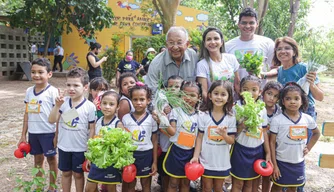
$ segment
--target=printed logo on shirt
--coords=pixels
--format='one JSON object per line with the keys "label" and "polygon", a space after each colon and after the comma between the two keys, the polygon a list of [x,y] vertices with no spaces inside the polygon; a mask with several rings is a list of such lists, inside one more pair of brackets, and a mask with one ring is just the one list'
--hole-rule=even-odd
{"label": "printed logo on shirt", "polygon": [[196,129],[197,123],[192,122],[189,120],[187,121],[186,121],[182,124],[182,128],[186,130],[187,132],[194,133]]}
{"label": "printed logo on shirt", "polygon": [[29,103],[26,104],[26,112],[29,113],[40,113],[40,105],[41,107],[42,102],[40,99],[39,101],[36,99],[31,99]]}
{"label": "printed logo on shirt", "polygon": [[75,128],[79,122],[79,117],[77,117],[71,121],[65,122],[66,125],[72,128]]}
{"label": "printed logo on shirt", "polygon": [[132,65],[130,64],[125,64],[124,67],[126,70],[132,70]]}
{"label": "printed logo on shirt", "polygon": [[143,142],[146,136],[146,134],[145,136],[146,132],[144,129],[143,131],[141,127],[137,127],[139,128],[135,130],[132,132],[132,139],[135,141],[139,142]]}

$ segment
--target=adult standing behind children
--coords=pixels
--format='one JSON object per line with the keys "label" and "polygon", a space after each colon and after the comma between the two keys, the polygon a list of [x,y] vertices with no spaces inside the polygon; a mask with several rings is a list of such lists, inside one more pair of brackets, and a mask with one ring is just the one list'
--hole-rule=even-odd
{"label": "adult standing behind children", "polygon": [[87,72],[81,68],[73,68],[66,74],[66,94],[69,96],[64,96],[64,93],[59,94],[60,96],[56,98],[56,103],[49,116],[49,122],[53,123],[57,122],[57,130],[55,140],[57,144],[59,155],[59,163],[58,167],[62,172],[62,187],[64,192],[71,192],[72,174],[75,181],[75,187],[77,192],[82,192],[84,189],[84,185],[85,181],[82,166],[85,160],[84,152],[87,150],[87,145],[88,139],[93,137],[95,133],[95,118],[96,108],[94,104],[85,98],[85,93],[88,89],[89,79]]}
{"label": "adult standing behind children", "polygon": [[59,72],[63,72],[62,61],[64,57],[64,50],[61,46],[59,42],[56,42],[56,48],[54,50],[54,65],[52,71],[55,71],[57,68],[57,64],[59,64]]}
{"label": "adult standing behind children", "polygon": [[96,77],[102,77],[102,71],[101,67],[102,63],[106,61],[108,57],[103,57],[100,59],[99,60],[98,55],[101,51],[101,44],[100,44],[96,42],[92,42],[91,41],[89,50],[90,50],[86,56],[86,59],[88,64],[89,70],[88,69],[89,80],[91,80],[95,78]]}
{"label": "adult standing behind children", "polygon": [[158,82],[160,78],[160,74],[162,74],[162,79],[165,85],[169,77],[173,75],[181,76],[184,80],[189,81],[195,81],[196,75],[196,68],[198,60],[198,56],[192,49],[188,48],[189,42],[189,38],[188,33],[184,27],[173,26],[169,29],[166,35],[166,44],[168,51],[165,51],[155,57],[151,63],[147,74],[146,83],[154,93],[158,86]]}
{"label": "adult standing behind children", "polygon": [[202,95],[205,103],[206,102],[208,89],[213,81],[222,80],[226,80],[234,83],[234,89],[236,93],[239,93],[239,88],[240,80],[238,71],[239,67],[239,64],[235,56],[232,54],[225,53],[225,47],[224,38],[222,32],[218,29],[214,27],[208,27],[204,32],[202,38],[201,49],[200,54],[201,52],[200,60],[197,65],[197,80],[202,86]]}
{"label": "adult standing behind children", "polygon": [[[249,53],[255,54],[256,52],[262,54],[263,54],[263,66],[261,74],[263,78],[274,76],[277,74],[277,70],[271,70],[272,66],[272,61],[274,54],[274,41],[269,38],[259,35],[255,35],[256,28],[258,27],[257,14],[253,8],[247,7],[241,12],[239,16],[238,27],[240,30],[240,36],[236,37],[232,39],[227,42],[225,47],[227,53],[234,54],[237,58],[239,62],[241,62],[244,54]],[[245,68],[240,68],[239,73],[240,79],[248,75],[248,73]],[[262,87],[265,85],[266,81],[262,81]]]}
{"label": "adult standing behind children", "polygon": [[[55,103],[55,101],[58,96],[58,90],[47,82],[52,76],[51,65],[49,60],[45,58],[40,58],[32,61],[31,72],[31,77],[35,84],[35,85],[27,89],[25,99],[24,101],[26,105],[23,124],[22,134],[20,139],[18,145],[22,142],[27,142],[26,136],[28,131],[28,139],[31,146],[31,150],[30,154],[34,156],[34,167],[44,168],[44,157],[46,157],[50,170],[56,175],[50,174],[50,185],[47,191],[53,191],[55,190],[51,184],[55,185],[58,170],[57,167],[56,152],[56,146],[53,142],[55,136],[56,128],[55,123],[49,123],[48,118]],[[36,176],[43,177],[43,173],[39,172]]]}
{"label": "adult standing behind children", "polygon": [[133,60],[133,51],[129,50],[130,51],[127,51],[124,59],[119,62],[121,63],[118,64],[116,76],[116,85],[118,85],[120,76],[122,73],[129,72],[134,73],[132,74],[137,75],[139,72],[143,67],[142,65],[137,62],[138,61]]}

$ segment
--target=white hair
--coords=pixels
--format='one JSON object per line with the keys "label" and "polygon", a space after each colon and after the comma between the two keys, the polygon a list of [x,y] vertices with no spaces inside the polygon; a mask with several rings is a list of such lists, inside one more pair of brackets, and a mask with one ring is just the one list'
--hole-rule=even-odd
{"label": "white hair", "polygon": [[184,33],[186,37],[186,41],[190,40],[189,39],[189,35],[187,31],[184,27],[180,26],[172,26],[168,31],[166,34],[166,42],[168,39],[169,33],[176,32],[180,32],[180,31]]}

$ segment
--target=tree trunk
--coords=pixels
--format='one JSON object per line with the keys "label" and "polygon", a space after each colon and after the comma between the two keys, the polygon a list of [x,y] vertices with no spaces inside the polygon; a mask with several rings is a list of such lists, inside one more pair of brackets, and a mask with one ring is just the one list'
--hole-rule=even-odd
{"label": "tree trunk", "polygon": [[49,29],[47,35],[48,36],[47,39],[44,50],[43,57],[46,57],[48,54],[48,48],[50,43],[52,32],[51,34],[51,29]]}
{"label": "tree trunk", "polygon": [[290,12],[291,14],[290,19],[290,23],[289,27],[288,34],[289,37],[293,37],[294,30],[297,16],[298,15],[298,11],[300,6],[300,0],[290,0]]}
{"label": "tree trunk", "polygon": [[258,3],[258,21],[259,25],[257,29],[256,33],[260,35],[263,35],[263,20],[267,11],[268,7],[269,0],[259,0]]}
{"label": "tree trunk", "polygon": [[[166,34],[170,27],[174,26],[176,23],[176,16],[179,4],[180,4],[181,0],[157,0],[159,3],[162,14],[163,15],[160,15],[159,10],[157,10],[160,16],[162,16],[161,18],[163,26],[163,30],[165,34]],[[155,0],[153,0],[153,4]]]}

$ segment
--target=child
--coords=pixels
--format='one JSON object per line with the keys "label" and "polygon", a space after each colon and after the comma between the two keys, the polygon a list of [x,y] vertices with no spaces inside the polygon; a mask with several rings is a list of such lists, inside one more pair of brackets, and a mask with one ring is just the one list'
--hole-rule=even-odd
{"label": "child", "polygon": [[129,98],[129,89],[131,89],[138,81],[137,77],[132,73],[128,72],[129,73],[124,73],[120,76],[119,81],[119,92],[121,96],[119,105],[120,107],[118,111],[118,117],[121,121],[125,114],[132,112],[136,111],[135,110],[131,101]]}
{"label": "child", "polygon": [[96,109],[95,105],[84,97],[85,92],[88,88],[89,78],[87,72],[81,68],[73,68],[66,74],[66,93],[70,96],[66,97],[62,94],[56,98],[56,104],[52,110],[49,119],[49,123],[58,123],[57,131],[58,137],[59,164],[58,168],[62,171],[62,186],[64,192],[69,192],[71,189],[72,174],[74,176],[76,191],[83,191],[84,187],[84,176],[82,168],[82,165],[85,160],[84,152],[87,150],[87,143],[88,139],[93,137],[95,132],[95,115]]}
{"label": "child", "polygon": [[98,103],[98,101],[97,97],[101,95],[104,92],[109,90],[110,88],[110,87],[107,81],[102,77],[97,77],[93,79],[92,79],[89,84],[89,98],[88,96],[89,101],[93,102],[97,108],[97,113],[96,115],[98,120],[103,115],[100,109],[100,103]]}
{"label": "child", "polygon": [[[103,183],[107,192],[116,192],[116,184],[121,183],[121,177],[120,170],[116,169],[112,166],[105,169],[99,169],[96,165],[92,163],[88,177],[88,181],[86,187],[86,192],[95,192],[98,183]],[[96,122],[96,126],[95,135],[100,135],[100,129],[106,126],[109,128],[114,128],[116,127],[123,128],[122,122],[116,117],[116,112],[118,108],[119,100],[119,96],[116,92],[112,91],[106,91],[101,97],[101,110],[104,116],[103,116]]]}
{"label": "child", "polygon": [[[151,100],[152,92],[147,86],[140,82],[137,82],[136,85],[129,90],[129,95],[133,104],[135,111],[127,114],[123,117],[122,121],[125,129],[132,133],[132,138],[134,141],[134,145],[137,145],[138,147],[134,153],[135,162],[134,163],[137,169],[136,177],[139,178],[144,192],[149,192],[151,189],[151,176],[155,174],[157,170],[157,124],[152,117],[147,111],[147,105]],[[132,181],[134,182],[129,183],[123,182],[122,191],[125,192],[131,191],[135,191],[136,180]]]}
{"label": "child", "polygon": [[[258,133],[253,133],[248,131],[247,127],[241,121],[238,125],[237,130],[238,133],[231,151],[231,163],[232,167],[231,171],[232,179],[232,191],[257,191],[259,181],[255,180],[261,176],[255,172],[253,168],[253,164],[255,160],[259,159],[263,159],[265,157],[266,161],[271,161],[270,156],[269,144],[268,139],[268,135],[262,133],[267,133],[267,114],[264,108],[259,115],[264,121],[258,125]],[[259,78],[250,75],[243,78],[240,84],[241,89],[241,93],[246,91],[251,93],[254,100],[258,100],[261,94],[261,81]],[[239,97],[242,99],[237,102],[237,104],[241,105],[245,104],[243,98]],[[253,181],[258,182],[253,186]]]}
{"label": "child", "polygon": [[198,114],[197,109],[201,96],[202,91],[200,85],[194,82],[184,81],[181,86],[181,90],[187,95],[181,97],[183,100],[189,104],[192,108],[189,112],[185,112],[181,107],[173,108],[170,117],[170,126],[166,129],[169,135],[171,135],[170,140],[172,144],[169,148],[163,163],[163,168],[166,173],[170,176],[168,188],[168,191],[177,191],[178,186],[181,185],[179,191],[185,191],[189,190],[190,181],[186,177],[184,168],[186,163],[190,161],[193,156],[194,149],[198,126]]}
{"label": "child", "polygon": [[[40,58],[32,61],[31,72],[31,76],[35,84],[35,85],[27,89],[25,99],[26,108],[24,116],[22,134],[20,139],[18,145],[22,142],[27,142],[26,136],[28,131],[28,141],[31,146],[31,150],[30,154],[34,156],[34,167],[43,168],[44,162],[44,156],[45,156],[49,165],[49,169],[55,174],[55,177],[50,173],[50,185],[48,189],[50,192],[55,190],[54,189],[51,184],[55,185],[55,182],[57,175],[56,146],[53,142],[56,130],[55,123],[49,123],[47,120],[52,108],[55,104],[55,100],[58,95],[58,90],[47,82],[52,76],[51,65],[49,60],[44,58]],[[36,176],[42,177],[43,175],[40,171]]]}
{"label": "child", "polygon": [[[278,82],[274,81],[270,81],[266,83],[262,92],[262,97],[266,107],[268,124],[268,137],[270,136],[269,134],[270,124],[273,117],[279,115],[277,114],[281,114],[281,109],[279,105],[278,106],[279,95],[282,88],[282,85]],[[266,177],[262,177],[262,192],[269,192],[271,187],[270,177]]]}
{"label": "child", "polygon": [[[164,192],[167,192],[169,180],[169,177],[163,169],[162,164],[171,143],[169,140],[169,134],[164,132],[163,129],[159,129],[158,135],[159,139],[159,145],[161,148],[162,152],[160,156],[158,158],[158,169],[159,177],[161,177],[162,181],[162,187]],[[179,91],[183,80],[181,76],[173,75],[168,78],[166,87],[177,94]],[[171,110],[171,106],[167,105],[164,109],[164,113],[169,117]]]}
{"label": "child", "polygon": [[203,187],[203,191],[222,191],[225,177],[226,178],[230,175],[231,163],[230,165],[229,145],[234,143],[235,135],[237,131],[236,126],[236,121],[235,117],[232,113],[233,99],[233,86],[231,82],[219,80],[214,82],[213,82],[208,92],[207,111],[200,116],[198,122],[199,131],[197,137],[194,155],[190,162],[199,162],[205,167],[205,171],[202,177]]}
{"label": "child", "polygon": [[[274,184],[271,191],[275,192],[281,191],[283,187],[287,187],[289,191],[296,191],[296,187],[304,185],[305,180],[305,166],[304,157],[312,148],[320,137],[320,133],[316,123],[312,117],[300,111],[308,109],[308,102],[307,97],[299,85],[293,82],[288,82],[282,90],[279,103],[282,108],[283,113],[273,118],[270,129],[270,146],[274,168],[273,179]],[[307,129],[311,130],[313,134],[308,144],[307,142]]]}

